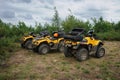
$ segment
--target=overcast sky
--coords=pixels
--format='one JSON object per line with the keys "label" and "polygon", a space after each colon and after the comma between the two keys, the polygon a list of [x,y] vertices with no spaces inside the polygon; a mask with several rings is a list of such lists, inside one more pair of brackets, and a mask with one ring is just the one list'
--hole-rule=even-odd
{"label": "overcast sky", "polygon": [[54,12],[54,7],[56,6],[57,9],[61,18],[61,19],[65,19],[70,13],[69,9],[71,10],[72,14],[78,18],[79,19],[86,21],[86,20],[90,20],[91,17],[99,18],[101,16],[106,20],[110,21],[114,21],[115,22],[120,21],[120,0],[0,0],[0,19],[1,19],[5,22],[9,22],[17,25],[18,21],[23,21],[28,25],[33,25],[36,23],[34,22],[39,22],[43,24],[46,22],[50,23],[52,16],[53,18]]}

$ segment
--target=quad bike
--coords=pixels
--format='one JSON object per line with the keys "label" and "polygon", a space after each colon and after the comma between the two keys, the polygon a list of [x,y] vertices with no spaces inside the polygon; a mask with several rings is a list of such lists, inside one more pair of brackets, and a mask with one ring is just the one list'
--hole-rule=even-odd
{"label": "quad bike", "polygon": [[103,43],[101,40],[97,39],[95,35],[93,30],[90,30],[87,34],[86,36],[85,34],[85,30],[81,28],[75,28],[77,29],[73,29],[69,34],[64,36],[64,53],[65,57],[70,57],[74,56],[78,61],[83,61],[89,58],[89,56],[93,54],[94,55],[96,56],[94,57],[100,58],[104,56],[105,54],[105,49],[103,47],[104,44]]}
{"label": "quad bike", "polygon": [[63,37],[64,33],[62,32],[55,32],[51,35],[53,36],[49,36],[43,37],[35,40],[34,39],[32,44],[33,46],[33,51],[38,52],[40,54],[45,54],[49,52],[49,51],[54,49],[55,50],[60,50],[58,51],[63,52],[64,48],[64,38]]}
{"label": "quad bike", "polygon": [[40,31],[39,35],[36,35],[32,32],[29,33],[29,35],[25,36],[22,37],[21,42],[21,47],[24,48],[28,49],[32,49],[32,40],[35,38],[39,38],[44,37],[49,35],[49,33],[45,31],[41,32]]}

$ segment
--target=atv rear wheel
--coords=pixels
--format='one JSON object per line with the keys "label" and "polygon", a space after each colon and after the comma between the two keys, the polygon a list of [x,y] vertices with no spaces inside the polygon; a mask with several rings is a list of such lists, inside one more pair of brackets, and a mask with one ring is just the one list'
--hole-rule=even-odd
{"label": "atv rear wheel", "polygon": [[97,58],[100,58],[104,56],[105,54],[105,49],[102,47],[98,47],[98,49],[95,55]]}
{"label": "atv rear wheel", "polygon": [[38,53],[43,54],[44,54],[48,53],[50,49],[48,45],[46,44],[41,44],[38,48]]}
{"label": "atv rear wheel", "polygon": [[88,59],[89,56],[88,51],[87,49],[83,48],[81,48],[81,50],[80,48],[76,54],[76,59],[79,61],[86,61],[84,60]]}
{"label": "atv rear wheel", "polygon": [[64,47],[64,53],[65,57],[72,57],[72,55],[69,48],[68,47]]}
{"label": "atv rear wheel", "polygon": [[28,40],[25,42],[25,48],[28,49],[32,49],[32,39]]}
{"label": "atv rear wheel", "polygon": [[59,46],[58,44],[58,49],[60,52],[64,52],[64,41],[60,41]]}

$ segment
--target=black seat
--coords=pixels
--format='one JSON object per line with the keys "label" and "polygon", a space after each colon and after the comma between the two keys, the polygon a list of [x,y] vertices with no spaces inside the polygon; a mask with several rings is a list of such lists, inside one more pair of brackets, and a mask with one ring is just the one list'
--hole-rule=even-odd
{"label": "black seat", "polygon": [[83,40],[83,36],[79,36],[81,35],[77,36],[70,35],[66,35],[65,34],[64,39],[68,40],[77,41],[82,41]]}
{"label": "black seat", "polygon": [[83,28],[74,28],[76,29],[71,29],[73,30],[69,32],[67,36],[66,34],[64,37],[64,39],[75,41],[82,41],[83,39],[82,33],[83,35],[85,31]]}
{"label": "black seat", "polygon": [[72,29],[71,33],[70,31],[69,34],[74,35],[79,35],[84,33],[86,31],[82,28],[74,28],[76,29]]}
{"label": "black seat", "polygon": [[49,35],[49,32],[47,31],[44,31],[40,32],[40,35],[44,37],[45,37]]}

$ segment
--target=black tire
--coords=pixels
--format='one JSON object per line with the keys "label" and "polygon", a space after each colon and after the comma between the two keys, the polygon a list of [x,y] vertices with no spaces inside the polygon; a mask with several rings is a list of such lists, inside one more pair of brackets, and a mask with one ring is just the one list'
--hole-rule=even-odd
{"label": "black tire", "polygon": [[32,49],[34,52],[38,52],[38,48],[37,47]]}
{"label": "black tire", "polygon": [[72,55],[70,49],[68,47],[64,47],[64,53],[65,57],[72,57]]}
{"label": "black tire", "polygon": [[32,39],[28,40],[25,42],[25,48],[28,49],[32,49]]}
{"label": "black tire", "polygon": [[64,41],[60,41],[59,46],[58,44],[58,49],[60,52],[64,52]]}
{"label": "black tire", "polygon": [[40,54],[44,54],[48,53],[50,49],[48,45],[46,44],[41,44],[38,48],[38,53]]}
{"label": "black tire", "polygon": [[21,43],[21,47],[24,48],[25,48],[25,44],[23,43]]}
{"label": "black tire", "polygon": [[81,50],[80,48],[76,54],[76,56],[75,56],[78,61],[84,61],[88,59],[89,57],[89,53],[87,49],[85,48],[81,48]]}
{"label": "black tire", "polygon": [[98,47],[98,48],[95,54],[96,57],[99,58],[103,57],[105,54],[105,49],[102,47]]}

